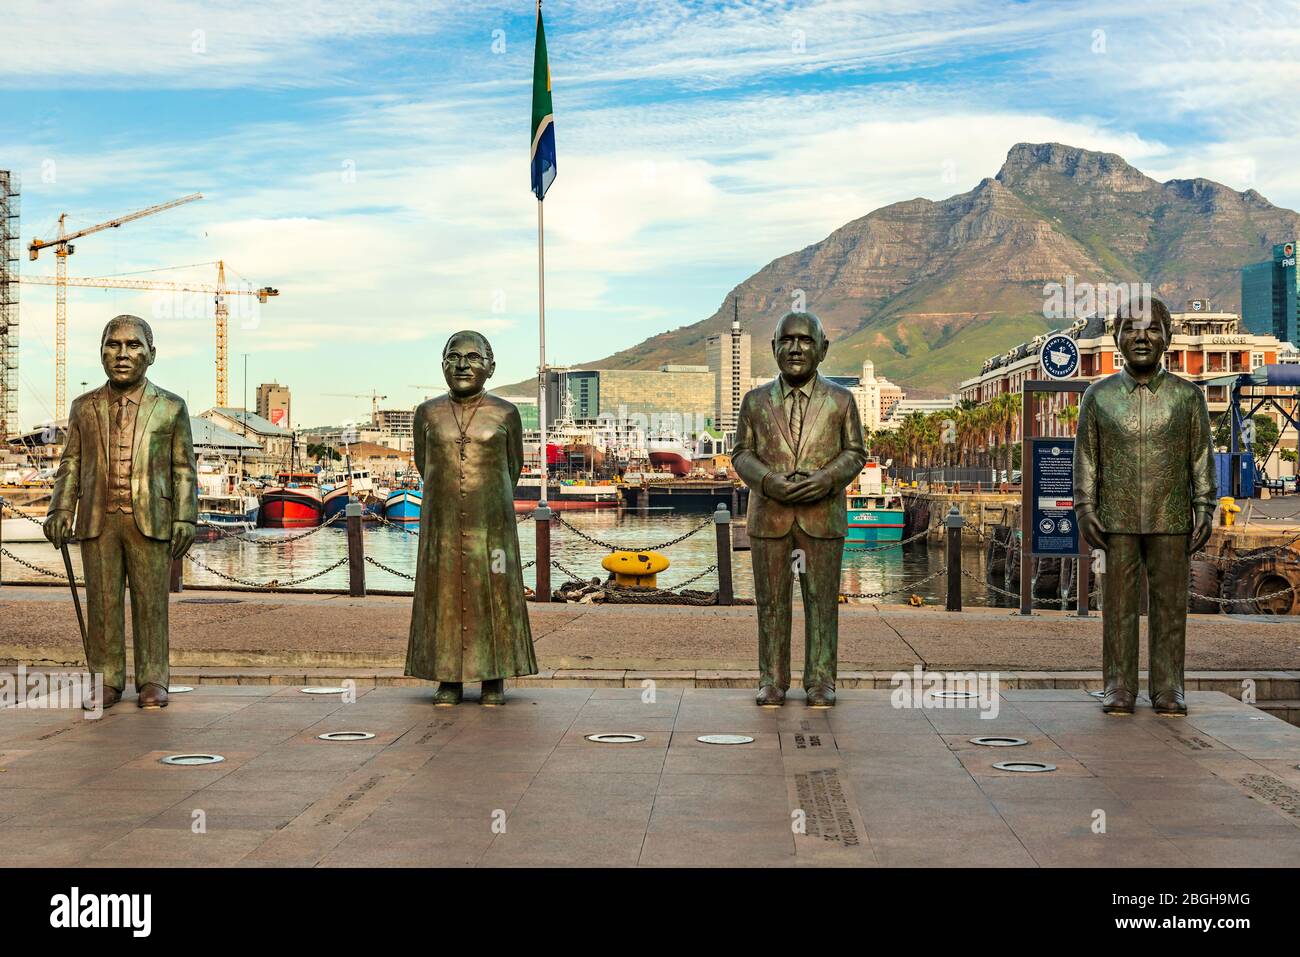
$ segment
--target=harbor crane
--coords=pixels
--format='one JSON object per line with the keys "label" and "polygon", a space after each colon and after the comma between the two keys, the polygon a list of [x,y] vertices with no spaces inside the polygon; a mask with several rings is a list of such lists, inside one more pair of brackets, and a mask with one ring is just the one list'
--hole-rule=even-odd
{"label": "harbor crane", "polygon": [[324,393],[324,395],[338,397],[361,398],[367,398],[371,399],[372,407],[372,415],[371,422],[374,427],[378,428],[378,402],[387,399],[389,396],[379,394],[376,389],[370,392],[358,394],[340,393]]}
{"label": "harbor crane", "polygon": [[224,260],[195,265],[217,265],[217,284],[180,281],[170,281],[104,278],[29,276],[18,276],[21,283],[41,285],[54,285],[61,290],[68,287],[131,289],[152,291],[191,292],[213,294],[215,298],[216,349],[216,406],[228,407],[227,341],[228,309],[225,300],[227,296],[256,296],[259,303],[266,303],[269,298],[280,296],[279,290],[269,286],[252,289],[229,287],[226,282]]}
{"label": "harbor crane", "polygon": [[54,416],[56,421],[65,419],[67,412],[66,379],[66,341],[67,335],[66,316],[67,258],[76,251],[72,241],[110,228],[117,228],[127,223],[204,198],[199,192],[171,201],[146,208],[70,233],[66,231],[67,212],[60,214],[58,222],[58,236],[49,240],[33,238],[28,247],[30,261],[36,261],[42,249],[53,248],[56,259],[56,274],[54,284],[56,288],[55,347],[56,371]]}

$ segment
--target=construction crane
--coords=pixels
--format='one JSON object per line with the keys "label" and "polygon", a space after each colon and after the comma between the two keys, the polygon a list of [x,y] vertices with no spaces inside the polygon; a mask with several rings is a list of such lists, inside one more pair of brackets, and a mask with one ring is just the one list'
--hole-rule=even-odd
{"label": "construction crane", "polygon": [[195,193],[169,202],[153,206],[71,233],[66,232],[66,212],[61,214],[58,221],[59,236],[50,240],[33,239],[29,244],[29,259],[36,262],[42,249],[53,248],[56,259],[56,346],[55,421],[66,419],[67,408],[66,385],[66,291],[67,257],[76,251],[71,241],[103,230],[119,227],[127,223],[203,198],[201,194]]}
{"label": "construction crane", "polygon": [[224,261],[197,265],[218,265],[217,284],[108,278],[20,276],[19,281],[27,284],[50,285],[63,289],[68,287],[134,289],[152,291],[189,292],[206,293],[215,295],[216,329],[216,406],[223,407],[228,406],[227,347],[228,311],[224,297],[236,295],[256,296],[260,304],[280,295],[279,290],[269,286],[252,289],[231,288],[226,285]]}
{"label": "construction crane", "polygon": [[387,399],[388,395],[382,395],[378,394],[377,390],[373,390],[369,393],[356,394],[338,393],[324,393],[323,395],[340,397],[359,398],[370,398],[372,403],[372,415],[371,422],[374,427],[378,428],[378,402]]}

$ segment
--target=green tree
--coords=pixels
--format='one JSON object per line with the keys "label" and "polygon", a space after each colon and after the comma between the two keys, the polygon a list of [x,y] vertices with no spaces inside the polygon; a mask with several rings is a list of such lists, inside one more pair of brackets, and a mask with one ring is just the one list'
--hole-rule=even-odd
{"label": "green tree", "polygon": [[[1275,421],[1271,416],[1261,413],[1253,416],[1255,434],[1251,450],[1261,462],[1273,448],[1279,437],[1279,430]],[[1216,448],[1227,451],[1230,445],[1230,415],[1224,412],[1219,417],[1214,429],[1214,441]]]}

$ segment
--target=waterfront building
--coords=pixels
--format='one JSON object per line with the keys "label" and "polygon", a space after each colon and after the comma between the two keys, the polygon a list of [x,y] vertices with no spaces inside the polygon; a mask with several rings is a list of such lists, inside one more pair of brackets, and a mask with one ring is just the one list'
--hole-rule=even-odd
{"label": "waterfront building", "polygon": [[547,418],[549,428],[559,421],[566,420],[581,423],[637,417],[645,419],[641,427],[694,433],[713,423],[714,376],[707,366],[665,364],[657,370],[617,369],[585,370],[561,367],[548,369]]}
{"label": "waterfront building", "polygon": [[539,416],[537,398],[533,396],[507,395],[500,395],[499,397],[514,404],[519,410],[522,427],[525,431],[539,429]]}
{"label": "waterfront building", "polygon": [[291,410],[290,391],[288,387],[273,382],[258,385],[256,392],[256,411],[259,416],[275,425],[288,429],[292,428],[290,408]]}
{"label": "waterfront building", "polygon": [[742,399],[752,380],[751,369],[751,336],[742,332],[738,316],[738,306],[733,299],[733,318],[729,332],[707,337],[705,347],[707,369],[713,376],[714,395],[712,405],[713,419],[724,432],[734,432]]}
{"label": "waterfront building", "polygon": [[1272,246],[1272,259],[1244,267],[1241,271],[1242,324],[1250,334],[1270,336],[1293,345],[1300,345],[1300,335],[1297,328],[1300,323],[1300,279],[1296,267],[1296,242],[1291,241]]}
{"label": "waterfront building", "polygon": [[945,398],[931,399],[912,399],[902,398],[893,403],[889,413],[880,423],[880,428],[887,430],[897,428],[909,414],[918,413],[927,415],[936,412],[954,410],[959,402],[957,394],[952,394]]}
{"label": "waterfront building", "polygon": [[215,407],[202,413],[199,417],[255,442],[269,461],[286,462],[290,456],[292,445],[292,434],[289,429],[272,423],[259,415],[240,409],[228,407]]}
{"label": "waterfront building", "polygon": [[[895,407],[904,397],[903,390],[885,377],[876,377],[872,360],[865,360],[862,366],[862,375],[854,378],[853,384],[848,385],[856,401],[864,430],[878,430],[888,418]],[[844,384],[843,380],[850,377],[827,376],[833,381],[839,381]]]}
{"label": "waterfront building", "polygon": [[[1173,313],[1173,337],[1164,358],[1165,368],[1195,382],[1207,382],[1234,374],[1252,372],[1261,366],[1300,359],[1294,347],[1269,333],[1254,333],[1243,327],[1242,319],[1236,313],[1214,311],[1208,300],[1191,299],[1185,312]],[[960,398],[980,404],[989,403],[1000,395],[1022,393],[1024,380],[1046,378],[1039,364],[1039,355],[1046,333],[985,360],[980,374],[960,383]],[[1074,339],[1079,351],[1079,378],[1090,381],[1118,372],[1124,362],[1113,340],[1113,320],[1099,315],[1077,320],[1064,332]],[[1073,422],[1056,413],[1072,400],[1062,393],[1043,400],[1037,428],[1044,435],[1073,435]],[[1231,393],[1227,384],[1209,384],[1204,391],[1212,419],[1226,413]],[[1296,434],[1276,411],[1269,412],[1282,429],[1279,448],[1296,448]],[[1294,390],[1277,390],[1281,401],[1294,401]],[[1013,424],[1013,441],[1019,441],[1020,423],[1018,416]],[[1270,473],[1276,470],[1277,455],[1269,463]]]}

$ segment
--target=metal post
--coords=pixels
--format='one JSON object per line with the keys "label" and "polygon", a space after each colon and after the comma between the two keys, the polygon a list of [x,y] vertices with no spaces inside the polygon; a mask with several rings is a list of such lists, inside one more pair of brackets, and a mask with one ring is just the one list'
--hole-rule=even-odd
{"label": "metal post", "polygon": [[551,509],[543,503],[534,510],[534,519],[536,539],[535,586],[535,600],[539,602],[551,602],[551,585],[550,581],[551,557],[550,539],[551,523]]}
{"label": "metal post", "polygon": [[[1077,617],[1089,617],[1089,612],[1091,584],[1091,550],[1080,531],[1080,548],[1077,563],[1078,572],[1076,577],[1077,593]],[[1022,481],[1025,473],[1022,465]]]}
{"label": "metal post", "polygon": [[181,593],[183,590],[183,557],[181,558],[175,558],[171,560],[170,571],[169,589],[170,593]]}
{"label": "metal post", "polygon": [[731,514],[723,503],[719,503],[714,514],[716,532],[718,575],[719,588],[718,593],[718,605],[734,605],[734,591],[732,571],[732,552],[730,530]]}
{"label": "metal post", "polygon": [[962,608],[961,580],[962,576],[961,556],[962,530],[965,521],[956,503],[954,503],[945,519],[947,531],[947,597],[946,610],[960,612]]}
{"label": "metal post", "polygon": [[1032,486],[1032,446],[1031,439],[1035,434],[1032,428],[1032,413],[1034,392],[1027,388],[1022,388],[1021,454],[1022,472],[1022,496],[1020,567],[1020,615],[1031,615],[1033,583],[1032,562],[1032,534],[1033,505],[1031,500]]}
{"label": "metal post", "polygon": [[362,516],[363,508],[359,501],[349,501],[345,507],[347,535],[347,545],[349,564],[349,596],[354,597],[366,597],[366,591]]}

